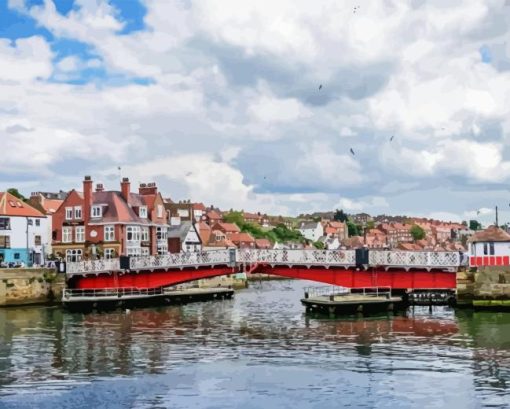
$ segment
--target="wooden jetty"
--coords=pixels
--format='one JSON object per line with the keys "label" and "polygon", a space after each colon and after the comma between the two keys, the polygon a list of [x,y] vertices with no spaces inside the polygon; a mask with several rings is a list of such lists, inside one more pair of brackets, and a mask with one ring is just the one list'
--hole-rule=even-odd
{"label": "wooden jetty", "polygon": [[399,308],[404,304],[402,297],[398,296],[392,296],[390,287],[366,287],[349,289],[344,287],[326,286],[328,287],[313,287],[305,289],[305,296],[300,302],[305,306],[307,312],[316,312],[329,315],[331,317],[342,315],[359,314],[357,313],[368,314],[389,311]]}

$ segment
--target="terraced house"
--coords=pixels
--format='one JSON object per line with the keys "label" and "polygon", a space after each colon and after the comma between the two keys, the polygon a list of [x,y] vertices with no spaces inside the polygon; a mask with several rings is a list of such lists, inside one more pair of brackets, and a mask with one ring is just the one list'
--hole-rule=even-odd
{"label": "terraced house", "polygon": [[94,192],[92,179],[87,175],[83,182],[83,192],[72,190],[68,195],[53,217],[53,249],[55,253],[69,261],[77,261],[82,259],[111,258],[121,255],[135,256],[164,254],[168,254],[168,218],[163,199],[155,183],[140,184],[138,193],[131,192],[129,178],[123,178],[120,191],[105,191],[102,184],[97,185]]}
{"label": "terraced house", "polygon": [[48,220],[45,215],[33,207],[7,192],[0,192],[0,263],[3,265],[24,265],[28,266],[44,264],[48,252],[50,241],[50,236],[48,233]]}

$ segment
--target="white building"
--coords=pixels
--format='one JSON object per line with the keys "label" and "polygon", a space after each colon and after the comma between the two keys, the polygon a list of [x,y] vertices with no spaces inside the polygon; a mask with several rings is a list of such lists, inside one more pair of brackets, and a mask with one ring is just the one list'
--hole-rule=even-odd
{"label": "white building", "polygon": [[47,217],[31,206],[9,193],[0,193],[0,263],[13,263],[17,265],[23,264],[27,266],[38,265],[43,265],[50,248],[51,238]]}
{"label": "white building", "polygon": [[169,250],[171,253],[188,252],[198,252],[202,250],[202,243],[196,225],[188,221],[184,221],[180,226],[170,226],[168,230],[168,240]]}
{"label": "white building", "polygon": [[469,240],[469,248],[470,266],[493,266],[510,265],[510,235],[498,227],[494,226],[492,226],[482,231],[475,233]]}
{"label": "white building", "polygon": [[299,229],[301,233],[305,238],[314,242],[318,241],[324,234],[324,230],[322,224],[319,222],[315,222],[301,222]]}

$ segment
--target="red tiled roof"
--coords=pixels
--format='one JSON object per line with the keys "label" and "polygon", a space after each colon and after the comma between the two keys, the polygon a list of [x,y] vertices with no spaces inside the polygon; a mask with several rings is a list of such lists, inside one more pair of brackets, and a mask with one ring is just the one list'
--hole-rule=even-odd
{"label": "red tiled roof", "polygon": [[236,224],[232,223],[219,222],[212,226],[216,229],[222,230],[222,231],[230,233],[239,233],[240,231],[239,227]]}
{"label": "red tiled roof", "polygon": [[219,220],[221,219],[221,215],[217,212],[215,210],[211,210],[206,213],[206,216],[210,219],[217,220],[215,219]]}
{"label": "red tiled roof", "polygon": [[469,242],[475,243],[478,242],[510,242],[510,235],[498,227],[494,226],[491,226],[486,229],[478,232],[474,234],[470,237]]}
{"label": "red tiled roof", "polygon": [[260,249],[270,249],[272,246],[271,242],[267,239],[255,239],[255,243],[257,248]]}
{"label": "red tiled roof", "polygon": [[11,194],[7,192],[0,192],[0,215],[9,216],[32,217],[37,217],[42,218],[46,216],[33,207],[17,198]]}
{"label": "red tiled roof", "polygon": [[44,199],[41,204],[42,208],[44,209],[47,214],[51,214],[55,213],[63,202],[63,200],[55,199]]}
{"label": "red tiled roof", "polygon": [[203,222],[199,222],[201,223],[198,223],[197,228],[198,232],[203,244],[205,245],[209,243],[211,235],[211,230],[210,226]]}
{"label": "red tiled roof", "polygon": [[205,205],[202,203],[193,203],[192,206],[193,210],[200,210],[205,211],[206,209]]}
{"label": "red tiled roof", "polygon": [[244,242],[255,243],[255,239],[248,233],[241,232],[239,233],[234,233],[230,236],[230,240],[234,243],[239,243]]}

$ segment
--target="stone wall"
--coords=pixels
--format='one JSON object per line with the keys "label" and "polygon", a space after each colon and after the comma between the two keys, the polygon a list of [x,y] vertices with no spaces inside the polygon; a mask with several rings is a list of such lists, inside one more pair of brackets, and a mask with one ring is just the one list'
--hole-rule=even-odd
{"label": "stone wall", "polygon": [[26,305],[31,304],[47,303],[60,300],[62,296],[62,291],[64,287],[65,279],[64,274],[57,274],[54,270],[46,269],[21,269],[0,269],[0,306]]}
{"label": "stone wall", "polygon": [[479,267],[476,272],[459,272],[457,275],[457,300],[460,305],[470,303],[476,307],[510,307],[510,268],[494,267]]}

